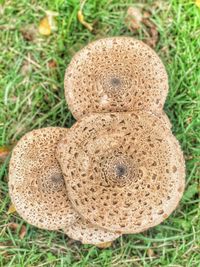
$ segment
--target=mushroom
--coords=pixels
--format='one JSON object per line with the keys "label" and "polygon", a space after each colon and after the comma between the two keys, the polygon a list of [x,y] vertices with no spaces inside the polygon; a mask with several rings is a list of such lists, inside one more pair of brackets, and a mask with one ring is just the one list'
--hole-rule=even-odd
{"label": "mushroom", "polygon": [[75,118],[79,119],[85,115],[92,113],[120,112],[124,111],[143,110],[148,110],[154,112],[158,112],[162,110],[168,91],[168,78],[163,64],[155,52],[148,46],[141,41],[135,39],[130,37],[113,37],[103,39],[90,43],[76,54],[73,58],[66,71],[64,84],[65,88],[65,96],[70,109]]}
{"label": "mushroom", "polygon": [[172,127],[171,123],[168,117],[164,111],[160,111],[162,112],[156,113],[154,112],[153,114],[158,117],[158,119],[162,120],[162,121],[166,126],[166,128],[167,126],[170,130]]}
{"label": "mushroom", "polygon": [[183,193],[185,181],[185,172],[183,156],[178,142],[164,122],[155,115],[141,111],[135,112],[95,114],[84,117],[72,127],[58,145],[56,155],[63,171],[67,188],[68,196],[75,210],[86,220],[92,224],[110,231],[125,233],[137,233],[143,231],[160,223],[171,214],[178,204]]}
{"label": "mushroom", "polygon": [[67,235],[76,240],[91,244],[99,244],[113,240],[120,236],[120,234],[110,232],[93,226],[89,223],[81,219],[77,213],[73,209],[69,201],[61,169],[55,155],[55,151],[58,141],[67,133],[67,129],[61,128],[55,128],[49,127],[27,133],[18,143],[13,151],[9,171],[9,189],[11,198],[19,214],[28,222],[40,228],[55,230],[63,228]]}
{"label": "mushroom", "polygon": [[24,136],[23,136],[14,149],[12,153],[9,169],[9,192],[13,203],[19,215],[29,223],[40,228],[52,230],[60,229],[75,222],[79,216],[77,214],[72,207],[68,198],[60,166],[55,156],[55,152],[58,142],[66,133],[68,129],[50,127],[31,131]]}
{"label": "mushroom", "polygon": [[115,233],[95,226],[85,220],[81,218],[79,218],[76,222],[68,227],[66,227],[63,229],[65,233],[66,234],[71,238],[75,240],[81,241],[82,244],[92,244],[98,246],[105,243],[113,241],[120,236],[120,234],[115,232]]}

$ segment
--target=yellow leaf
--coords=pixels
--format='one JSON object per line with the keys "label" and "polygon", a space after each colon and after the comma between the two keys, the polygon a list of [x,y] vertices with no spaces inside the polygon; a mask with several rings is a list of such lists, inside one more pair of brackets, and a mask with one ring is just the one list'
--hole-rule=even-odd
{"label": "yellow leaf", "polygon": [[6,159],[10,152],[10,148],[6,147],[0,147],[0,162],[2,162]]}
{"label": "yellow leaf", "polygon": [[93,29],[92,25],[88,23],[84,20],[84,15],[82,14],[82,10],[79,10],[77,16],[80,23],[84,26],[90,31],[94,30]]}
{"label": "yellow leaf", "polygon": [[103,248],[101,249],[106,248],[107,248],[111,246],[112,244],[112,242],[103,242],[105,243],[101,243],[95,246],[99,247],[97,248]]}
{"label": "yellow leaf", "polygon": [[16,208],[15,208],[14,204],[11,204],[9,207],[9,208],[7,212],[7,214],[11,214],[15,212],[16,212]]}
{"label": "yellow leaf", "polygon": [[195,5],[196,3],[196,7],[197,5],[200,9],[200,0],[196,0]]}
{"label": "yellow leaf", "polygon": [[44,17],[46,18],[43,18],[40,22],[38,30],[41,35],[43,35],[47,36],[51,34],[51,28],[48,17]]}
{"label": "yellow leaf", "polygon": [[59,14],[56,12],[48,10],[47,12],[46,10],[46,17],[45,17],[40,21],[38,29],[39,33],[42,35],[48,36],[49,35],[53,32],[51,31],[56,31],[57,29],[57,25],[55,17],[57,17]]}

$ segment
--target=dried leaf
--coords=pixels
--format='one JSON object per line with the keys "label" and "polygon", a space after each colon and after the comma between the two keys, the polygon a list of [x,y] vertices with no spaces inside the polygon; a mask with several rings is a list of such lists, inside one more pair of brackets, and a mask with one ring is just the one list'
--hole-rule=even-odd
{"label": "dried leaf", "polygon": [[153,48],[155,48],[158,41],[158,32],[156,28],[157,27],[154,27],[150,28],[150,30],[151,38],[150,38],[148,43],[150,47],[151,46]]}
{"label": "dried leaf", "polygon": [[79,10],[77,14],[78,19],[80,23],[84,26],[90,31],[94,30],[93,29],[93,26],[85,21],[84,18],[84,14],[83,16],[82,10]]}
{"label": "dried leaf", "polygon": [[137,30],[141,28],[142,16],[141,9],[134,7],[129,7],[127,11],[127,15],[125,21],[126,24],[128,28],[132,31]]}
{"label": "dried leaf", "polygon": [[200,0],[196,0],[195,5],[196,3],[196,6],[200,8]]}
{"label": "dried leaf", "polygon": [[15,223],[11,222],[13,223],[9,223],[8,226],[11,230],[15,230],[16,232],[17,228],[18,230],[19,224]]}
{"label": "dried leaf", "polygon": [[11,214],[15,212],[16,212],[16,208],[15,208],[14,204],[11,204],[9,207],[9,208],[7,212],[7,214]]}
{"label": "dried leaf", "polygon": [[156,25],[149,19],[147,18],[143,18],[142,23],[143,21],[143,24],[149,29],[148,33],[149,31],[149,37],[144,40],[144,42],[150,46],[150,47],[155,48],[156,45],[158,41],[158,33]]}
{"label": "dried leaf", "polygon": [[154,249],[148,248],[147,250],[147,254],[150,258],[151,257],[155,256],[155,254],[153,250]]}
{"label": "dried leaf", "polygon": [[23,38],[27,41],[33,42],[36,38],[37,34],[37,30],[35,26],[32,24],[30,25],[26,25],[28,26],[23,27],[23,29],[21,29],[21,31]]}
{"label": "dried leaf", "polygon": [[25,237],[27,230],[26,231],[26,226],[24,225],[22,225],[20,230],[19,235],[20,239],[23,239]]}
{"label": "dried leaf", "polygon": [[53,60],[48,61],[48,63],[47,63],[49,68],[52,69],[56,68],[57,66],[57,62],[56,61],[52,59]]}
{"label": "dried leaf", "polygon": [[143,18],[142,21],[145,26],[149,28],[155,27],[155,25],[152,21],[151,22],[149,18]]}
{"label": "dried leaf", "polygon": [[143,14],[143,18],[150,18],[151,14],[147,11],[144,11]]}
{"label": "dried leaf", "polygon": [[[26,231],[26,226],[24,225],[22,225],[19,232],[19,238],[22,239],[25,237],[27,230]],[[16,232],[20,226],[19,224],[15,223],[11,222],[13,223],[9,223],[8,226],[10,229]]]}
{"label": "dried leaf", "polygon": [[58,16],[58,13],[53,11],[46,11],[46,17],[45,17],[40,21],[39,25],[38,30],[41,35],[49,36],[52,32],[52,31],[56,31],[57,29],[57,25],[55,17]]}
{"label": "dried leaf", "polygon": [[112,243],[113,242],[106,242],[96,245],[98,248],[103,248],[101,249],[106,248],[107,248],[111,247]]}
{"label": "dried leaf", "polygon": [[0,162],[4,162],[5,160],[8,156],[10,152],[10,148],[5,146],[4,147],[0,147]]}

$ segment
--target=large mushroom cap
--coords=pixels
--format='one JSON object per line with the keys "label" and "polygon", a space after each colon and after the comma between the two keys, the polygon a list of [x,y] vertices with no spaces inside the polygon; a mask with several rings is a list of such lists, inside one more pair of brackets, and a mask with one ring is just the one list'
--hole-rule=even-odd
{"label": "large mushroom cap", "polygon": [[67,135],[59,142],[57,152],[57,157],[61,165],[67,187],[68,195],[74,208],[87,220],[93,224],[111,231],[119,231],[123,233],[133,233],[140,232],[161,222],[175,209],[182,195],[184,188],[184,163],[183,156],[178,143],[164,122],[154,115],[145,112],[129,113],[120,113],[94,114],[84,118],[77,123],[69,130]]}
{"label": "large mushroom cap", "polygon": [[168,129],[171,129],[172,127],[171,123],[168,117],[164,111],[162,111],[158,113],[153,113],[154,115],[158,117],[158,119],[160,119],[165,125]]}
{"label": "large mushroom cap", "polygon": [[85,220],[81,218],[80,217],[78,221],[68,227],[66,227],[63,229],[66,234],[71,238],[75,240],[81,241],[82,244],[90,244],[97,245],[108,242],[112,242],[113,241],[121,235],[118,233],[111,232],[109,231],[95,226]]}
{"label": "large mushroom cap", "polygon": [[141,41],[135,39],[130,37],[113,37],[99,40],[91,43],[77,53],[73,58],[66,71],[65,78],[65,94],[69,107],[76,119],[81,118],[84,114],[103,112],[131,111],[137,109],[142,110],[144,109],[152,111],[156,111],[161,110],[165,101],[168,90],[168,78],[163,64],[155,52],[148,46]]}
{"label": "large mushroom cap", "polygon": [[66,133],[68,129],[60,128],[53,128],[49,127],[32,131],[23,136],[14,149],[12,153],[9,169],[9,190],[12,202],[15,206],[18,213],[27,221],[31,224],[38,227],[53,230],[59,229],[74,222],[77,218],[77,214],[73,209],[68,198],[60,166],[55,156],[55,152],[58,142]]}

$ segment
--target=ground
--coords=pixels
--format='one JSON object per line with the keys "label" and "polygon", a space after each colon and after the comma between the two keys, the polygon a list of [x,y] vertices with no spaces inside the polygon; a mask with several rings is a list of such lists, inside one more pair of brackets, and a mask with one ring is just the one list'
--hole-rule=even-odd
{"label": "ground", "polygon": [[[0,179],[0,266],[92,266],[188,266],[195,267],[200,266],[200,221],[199,193],[200,161],[200,49],[200,8],[192,1],[171,0],[167,1],[139,1],[137,7],[145,9],[150,22],[149,26],[145,23],[137,30],[127,25],[126,13],[129,6],[135,6],[134,1],[122,0],[106,0],[96,1],[90,0],[85,3],[83,10],[87,22],[93,23],[94,30],[91,32],[77,20],[77,13],[80,6],[77,0],[25,1],[9,0],[1,1],[0,10],[0,139],[1,154]],[[140,234],[124,236],[115,241],[111,248],[101,249],[88,245],[82,245],[69,239],[61,232],[52,232],[38,229],[24,222],[16,212],[7,214],[10,204],[7,182],[9,157],[3,157],[7,150],[11,148],[22,135],[32,129],[48,126],[59,126],[70,127],[75,121],[67,107],[64,97],[63,80],[65,69],[74,53],[90,41],[106,36],[125,35],[132,36],[150,43],[162,59],[166,67],[169,77],[169,92],[165,106],[165,110],[173,125],[172,129],[180,143],[185,155],[187,175],[186,180],[186,190],[180,204],[174,213],[159,226]],[[50,35],[46,36],[37,33],[39,24],[42,18],[46,16],[45,10],[57,11],[57,18],[58,29]],[[21,229],[22,224],[27,231],[24,237]]]}

